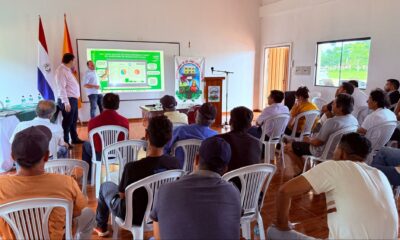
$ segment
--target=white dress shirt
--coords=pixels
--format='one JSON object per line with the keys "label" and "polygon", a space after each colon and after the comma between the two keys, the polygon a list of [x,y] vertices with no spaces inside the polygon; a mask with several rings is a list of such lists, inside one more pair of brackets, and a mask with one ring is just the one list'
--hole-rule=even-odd
{"label": "white dress shirt", "polygon": [[386,108],[379,108],[377,109],[368,115],[366,117],[363,122],[361,126],[362,128],[368,131],[371,128],[378,125],[388,122],[393,121],[397,121],[397,119],[394,113],[388,109]]}
{"label": "white dress shirt", "polygon": [[360,108],[367,105],[368,96],[362,91],[358,88],[354,88],[354,92],[353,92],[352,96],[354,100],[354,105],[353,114],[357,114],[359,112]]}
{"label": "white dress shirt", "polygon": [[[41,125],[46,127],[49,128],[52,134],[52,138],[50,143],[49,146],[52,146],[52,143],[57,143],[58,146],[62,146],[65,145],[63,138],[63,130],[61,126],[50,122],[50,121],[51,120],[43,118],[37,117],[30,121],[25,121],[18,123],[11,137],[10,138],[10,143],[12,143],[16,134],[19,132],[32,126],[36,126]],[[57,151],[56,153],[50,153],[50,155],[57,155]]]}
{"label": "white dress shirt", "polygon": [[[98,77],[95,70],[90,70],[90,69],[86,71],[85,75],[84,84],[99,85]],[[93,88],[85,88],[87,95],[88,96],[92,94],[98,94],[100,93],[99,89]]]}
{"label": "white dress shirt", "polygon": [[55,74],[56,81],[58,93],[58,97],[61,99],[62,103],[69,103],[68,97],[79,98],[80,94],[79,85],[77,80],[73,74],[70,68],[69,68],[63,64],[61,64],[61,65],[57,67]]}
{"label": "white dress shirt", "polygon": [[264,109],[257,119],[256,122],[258,125],[262,125],[267,124],[268,126],[267,130],[266,128],[266,133],[269,137],[272,134],[273,128],[272,124],[268,123],[269,122],[264,122],[266,119],[272,116],[280,114],[289,114],[289,110],[288,107],[281,103],[274,103]]}

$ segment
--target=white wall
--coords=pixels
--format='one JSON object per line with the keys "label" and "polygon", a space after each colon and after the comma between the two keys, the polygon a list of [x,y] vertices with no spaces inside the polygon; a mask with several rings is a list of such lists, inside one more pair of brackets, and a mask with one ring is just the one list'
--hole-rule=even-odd
{"label": "white wall", "polygon": [[400,22],[399,18],[400,0],[283,0],[270,4],[264,0],[264,5],[260,9],[260,14],[262,18],[261,29],[261,48],[268,45],[289,42],[293,43],[292,54],[294,66],[313,66],[313,72],[311,76],[297,76],[292,73],[290,88],[294,90],[301,85],[306,85],[313,91],[318,91],[329,99],[333,98],[335,89],[328,87],[314,87],[314,67],[316,51],[316,43],[320,41],[367,37],[371,37],[371,45],[367,92],[376,87],[383,87],[386,79],[391,78],[400,78]]}
{"label": "white wall", "polygon": [[[42,17],[50,56],[54,70],[59,63],[61,58],[63,31],[63,14],[66,13],[74,49],[76,51],[75,38],[82,38],[124,40],[163,41],[181,42],[181,56],[204,56],[206,60],[206,76],[211,75],[210,70],[211,65],[216,68],[235,72],[230,79],[229,90],[229,109],[239,105],[253,108],[253,87],[254,79],[258,84],[259,68],[258,49],[259,43],[260,21],[258,13],[261,1],[257,0],[122,0],[115,1],[103,0],[64,1],[59,0],[0,0],[0,80],[1,84],[0,93],[0,101],[9,96],[14,103],[19,103],[21,95],[36,94],[38,15]],[[123,102],[121,106],[121,112],[126,116],[131,118],[140,116],[137,102]],[[81,119],[87,120],[89,112],[87,103],[81,111]],[[192,48],[187,48],[190,40]]]}

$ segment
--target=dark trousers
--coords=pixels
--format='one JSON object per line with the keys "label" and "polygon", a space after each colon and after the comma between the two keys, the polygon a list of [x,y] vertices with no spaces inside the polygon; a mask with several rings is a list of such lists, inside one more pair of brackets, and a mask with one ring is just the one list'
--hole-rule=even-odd
{"label": "dark trousers", "polygon": [[122,219],[125,219],[125,201],[119,198],[119,192],[118,187],[115,183],[111,182],[106,182],[101,185],[99,195],[97,208],[96,213],[96,218],[97,226],[106,229],[109,216],[111,210],[112,214]]}
{"label": "dark trousers", "polygon": [[400,174],[395,168],[395,167],[400,165],[400,149],[386,147],[382,147],[377,153],[374,157],[371,166],[372,166],[380,170],[385,174],[388,179],[390,184],[394,186],[400,186]]}
{"label": "dark trousers", "polygon": [[[92,164],[92,148],[90,142],[86,141],[82,144],[82,160],[88,163],[89,165],[88,180],[92,179],[91,178]],[[101,153],[96,153],[96,160],[99,161],[101,160]]]}
{"label": "dark trousers", "polygon": [[61,99],[58,99],[58,107],[61,109],[63,118],[62,125],[64,132],[64,141],[69,144],[69,136],[71,135],[72,142],[79,140],[76,128],[77,127],[78,113],[78,99],[76,98],[68,97],[71,108],[70,112],[66,112],[64,104],[61,101]]}
{"label": "dark trousers", "polygon": [[94,118],[96,114],[96,108],[98,105],[100,113],[102,113],[103,110],[102,101],[103,96],[100,94],[90,94],[88,97],[90,101],[90,114],[91,118]]}

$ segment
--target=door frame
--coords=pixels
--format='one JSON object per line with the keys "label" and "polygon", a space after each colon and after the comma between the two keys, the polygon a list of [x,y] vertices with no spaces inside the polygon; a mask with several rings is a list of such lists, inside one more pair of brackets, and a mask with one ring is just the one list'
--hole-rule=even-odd
{"label": "door frame", "polygon": [[270,44],[264,45],[263,50],[262,57],[263,55],[262,64],[261,75],[261,79],[259,93],[259,106],[262,107],[266,101],[267,96],[263,96],[263,92],[265,83],[265,75],[268,75],[268,73],[265,73],[265,69],[268,63],[267,59],[266,58],[266,50],[270,48],[287,47],[289,47],[288,66],[288,72],[287,87],[286,91],[290,90],[291,85],[292,69],[293,62],[292,55],[292,46],[293,46],[292,42],[286,42],[275,44]]}

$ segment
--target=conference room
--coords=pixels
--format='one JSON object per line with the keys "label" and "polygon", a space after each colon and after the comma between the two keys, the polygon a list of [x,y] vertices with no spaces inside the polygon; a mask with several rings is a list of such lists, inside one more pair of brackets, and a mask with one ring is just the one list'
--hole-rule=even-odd
{"label": "conference room", "polygon": [[149,1],[137,0],[101,1],[21,0],[2,2],[0,10],[0,81],[3,85],[0,89],[0,239],[287,239],[393,239],[399,237],[400,154],[400,104],[398,56],[400,52],[400,24],[397,17],[400,2],[396,0],[230,0]]}

